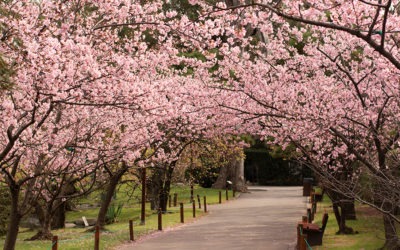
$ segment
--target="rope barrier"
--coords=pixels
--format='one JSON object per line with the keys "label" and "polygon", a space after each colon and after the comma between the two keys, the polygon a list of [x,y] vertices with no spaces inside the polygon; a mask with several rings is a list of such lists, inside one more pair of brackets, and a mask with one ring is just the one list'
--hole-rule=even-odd
{"label": "rope barrier", "polygon": [[54,249],[52,248],[58,243],[55,241],[53,242],[52,243],[52,244],[49,249],[50,250]]}
{"label": "rope barrier", "polygon": [[312,250],[312,248],[309,244],[307,240],[308,239],[304,239],[308,249],[311,250]]}

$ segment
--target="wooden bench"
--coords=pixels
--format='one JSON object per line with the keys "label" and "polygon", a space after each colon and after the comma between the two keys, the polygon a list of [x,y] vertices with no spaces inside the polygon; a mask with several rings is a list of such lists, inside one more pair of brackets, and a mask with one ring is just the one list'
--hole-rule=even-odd
{"label": "wooden bench", "polygon": [[307,234],[307,241],[310,246],[322,245],[322,240],[325,229],[327,224],[328,218],[329,217],[327,213],[326,212],[323,216],[321,228],[316,224],[311,223],[307,223],[303,224],[303,234]]}
{"label": "wooden bench", "polygon": [[302,216],[302,221],[298,222],[297,229],[297,250],[307,250],[307,242],[306,244],[307,238],[308,236],[305,234],[304,229],[313,230],[318,230],[320,227],[316,224],[314,224],[308,221],[309,218],[306,216]]}

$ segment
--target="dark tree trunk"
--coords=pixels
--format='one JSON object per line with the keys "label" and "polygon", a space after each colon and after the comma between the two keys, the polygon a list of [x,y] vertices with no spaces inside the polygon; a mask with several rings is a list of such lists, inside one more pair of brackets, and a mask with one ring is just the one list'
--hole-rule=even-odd
{"label": "dark tree trunk", "polygon": [[172,162],[166,168],[158,167],[155,168],[150,182],[148,188],[149,192],[151,195],[151,210],[157,210],[161,207],[162,212],[166,212],[167,210],[168,199],[170,192],[171,183],[173,174],[174,167],[177,162]]}
{"label": "dark tree trunk", "polygon": [[19,211],[18,202],[19,198],[20,188],[17,186],[12,186],[10,187],[11,197],[11,208],[9,221],[8,228],[3,249],[6,250],[14,250],[18,234],[20,221],[22,217]]}
{"label": "dark tree trunk", "polygon": [[345,234],[352,233],[353,231],[353,230],[347,227],[346,224],[347,217],[346,210],[343,205],[343,202],[341,205],[341,214],[339,224],[339,234]]}
{"label": "dark tree trunk", "polygon": [[[346,225],[346,221],[348,216],[347,214],[348,210],[352,206],[348,204],[351,203],[354,209],[354,200],[352,203],[345,199],[347,199],[347,198],[340,194],[332,190],[326,190],[327,195],[329,196],[331,200],[333,205],[333,209],[338,226],[339,229],[337,233],[340,234],[353,234],[354,232],[353,228],[349,227]],[[352,211],[351,208],[350,211]],[[355,210],[354,213],[355,215]]]}
{"label": "dark tree trunk", "polygon": [[356,215],[354,199],[348,201],[342,202],[342,210],[344,210],[345,218],[347,220],[356,220]]}
{"label": "dark tree trunk", "polygon": [[[72,207],[73,205],[71,201],[65,201],[57,200],[56,203],[56,208],[53,214],[54,214],[53,217],[51,227],[53,229],[57,229],[64,228],[65,226],[66,215],[66,211],[73,211]],[[61,194],[65,196],[72,195],[76,193],[77,191],[74,185],[74,184],[69,181],[65,181],[67,182],[62,186],[62,190]]]}
{"label": "dark tree trunk", "polygon": [[[56,197],[50,202],[40,202],[36,200],[32,204],[35,208],[35,212],[40,222],[41,227],[37,234],[33,236],[30,240],[42,240],[51,239],[52,236],[51,231],[53,229],[65,228],[66,206],[67,202],[60,199]],[[74,186],[70,183],[67,182],[60,186],[61,190],[59,194],[57,194],[61,196],[73,194],[75,190]]]}
{"label": "dark tree trunk", "polygon": [[63,228],[65,227],[66,211],[66,206],[67,202],[61,202],[61,204],[57,207],[52,220],[51,227],[53,229],[58,229]]}
{"label": "dark tree trunk", "polygon": [[107,211],[111,203],[113,197],[115,193],[115,191],[120,179],[126,171],[128,169],[121,169],[121,170],[112,176],[111,177],[108,185],[107,186],[105,195],[103,200],[102,201],[100,209],[98,215],[96,225],[100,227],[100,228],[104,228],[104,227],[106,223],[106,217]]}
{"label": "dark tree trunk", "polygon": [[165,170],[160,167],[156,166],[151,176],[151,180],[147,183],[148,197],[150,198],[150,202],[151,210],[157,210],[160,206],[159,201],[160,203],[160,196],[163,184],[163,179],[164,171]]}
{"label": "dark tree trunk", "polygon": [[[388,215],[383,215],[384,228],[385,232],[385,244],[384,248],[390,250],[399,250],[400,248],[400,243],[399,238],[397,234],[396,223],[392,217]],[[392,204],[388,202],[384,202],[383,207],[386,211],[394,211]]]}
{"label": "dark tree trunk", "polygon": [[160,198],[159,205],[163,212],[166,212],[167,210],[167,204],[170,191],[171,182],[172,178],[173,171],[175,163],[172,163],[168,168],[166,172],[165,179],[165,180],[163,183],[160,194]]}
{"label": "dark tree trunk", "polygon": [[49,214],[45,214],[44,218],[40,222],[41,226],[38,232],[33,236],[28,240],[51,240],[53,236],[53,235],[51,232],[51,228],[52,216]]}
{"label": "dark tree trunk", "polygon": [[390,216],[386,215],[384,215],[383,218],[384,222],[385,236],[385,249],[392,250],[399,250],[400,248],[400,244],[399,239],[397,235],[397,229],[396,231],[395,221]]}
{"label": "dark tree trunk", "polygon": [[52,214],[48,211],[51,211],[52,203],[46,204],[44,206],[42,205],[37,201],[35,201],[32,205],[34,206],[36,215],[39,220],[40,224],[40,228],[36,234],[30,238],[28,239],[31,240],[51,240],[52,236],[51,229],[52,218]]}
{"label": "dark tree trunk", "polygon": [[339,227],[339,232],[340,230],[341,221],[342,221],[339,209],[339,206],[335,203],[333,203],[332,208],[333,206],[333,210],[335,217],[336,221]]}

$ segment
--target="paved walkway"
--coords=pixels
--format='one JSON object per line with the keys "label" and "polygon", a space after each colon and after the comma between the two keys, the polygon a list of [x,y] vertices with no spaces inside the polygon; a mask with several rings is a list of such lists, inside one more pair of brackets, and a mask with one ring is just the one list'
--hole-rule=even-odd
{"label": "paved walkway", "polygon": [[296,223],[300,220],[306,209],[306,198],[302,197],[302,189],[299,187],[249,187],[250,193],[244,193],[236,200],[220,205],[209,206],[210,214],[193,223],[185,225],[177,229],[161,233],[154,237],[117,248],[125,250],[186,250],[190,249],[203,250],[245,250],[249,249],[254,250],[293,250],[296,242]]}

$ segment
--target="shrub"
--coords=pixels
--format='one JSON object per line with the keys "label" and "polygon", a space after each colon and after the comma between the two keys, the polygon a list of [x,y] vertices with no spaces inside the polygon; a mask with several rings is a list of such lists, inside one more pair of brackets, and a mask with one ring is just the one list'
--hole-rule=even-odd
{"label": "shrub", "polygon": [[108,209],[107,211],[105,220],[106,224],[111,224],[117,221],[117,219],[120,215],[122,211],[123,205],[123,203],[119,203],[116,207],[115,204],[111,204]]}
{"label": "shrub", "polygon": [[[124,204],[121,201],[116,207],[115,202],[117,199],[117,193],[115,192],[112,199],[114,199],[113,200],[108,208],[106,213],[105,220],[106,224],[111,224],[117,221],[117,219],[120,215]],[[101,199],[102,201],[105,199],[105,195],[103,192],[101,195]]]}

